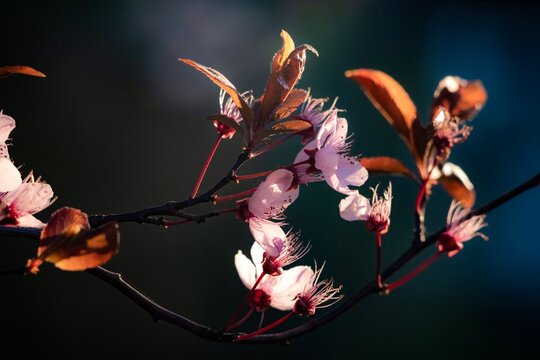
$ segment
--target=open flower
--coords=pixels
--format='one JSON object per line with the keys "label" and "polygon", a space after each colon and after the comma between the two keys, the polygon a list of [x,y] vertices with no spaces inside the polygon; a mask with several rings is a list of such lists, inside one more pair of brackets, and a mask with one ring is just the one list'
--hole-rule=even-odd
{"label": "open flower", "polygon": [[324,268],[324,264],[320,269],[316,270],[314,274],[304,273],[299,281],[303,286],[303,290],[297,296],[293,308],[293,312],[301,316],[311,316],[315,314],[317,308],[323,308],[331,306],[341,299],[343,295],[337,295],[341,290],[341,286],[335,288],[332,278],[319,281],[320,276]]}
{"label": "open flower", "polygon": [[333,189],[341,193],[349,195],[355,191],[349,188],[350,185],[357,186],[361,186],[367,179],[368,175],[367,171],[359,162],[355,157],[348,156],[348,152],[350,148],[350,144],[347,140],[348,123],[346,119],[337,116],[337,109],[333,109],[320,128],[317,134],[316,139],[307,145],[300,151],[295,160],[296,167],[295,167],[300,183],[307,183],[324,179]]}
{"label": "open flower", "polygon": [[6,142],[11,132],[15,127],[15,120],[9,116],[5,115],[0,112],[0,193],[13,190],[19,186],[22,182],[21,174],[9,158],[8,146],[7,148]]}
{"label": "open flower", "polygon": [[295,297],[302,292],[305,282],[301,279],[310,278],[314,276],[313,270],[307,266],[297,266],[287,270],[284,270],[280,276],[264,276],[255,289],[253,287],[263,272],[263,262],[265,250],[256,242],[252,245],[251,252],[251,261],[240,250],[235,256],[235,265],[240,278],[245,287],[253,290],[250,295],[250,305],[258,311],[264,311],[270,306],[282,311],[291,310],[295,302]]}
{"label": "open flower", "polygon": [[469,218],[465,219],[470,214],[470,210],[462,208],[457,201],[453,201],[450,207],[447,217],[447,229],[440,237],[438,241],[438,246],[439,252],[448,252],[448,256],[451,257],[458,253],[463,247],[463,242],[467,241],[477,236],[479,236],[485,240],[488,240],[487,236],[478,231],[488,225],[485,221],[486,215],[476,215]]}
{"label": "open flower", "polygon": [[52,188],[46,183],[39,178],[35,181],[32,173],[30,173],[20,186],[15,189],[0,196],[0,222],[8,219],[13,221],[20,226],[34,226],[42,224],[32,216],[34,214],[48,207],[55,200]]}
{"label": "open flower", "polygon": [[372,189],[373,194],[371,202],[357,191],[340,202],[339,207],[341,217],[345,220],[350,221],[358,221],[356,220],[366,221],[366,225],[369,231],[375,231],[384,234],[388,231],[390,223],[391,206],[392,198],[392,188],[391,182],[381,198],[377,193],[378,186],[374,189]]}
{"label": "open flower", "polygon": [[299,114],[295,116],[295,119],[307,121],[311,124],[311,128],[302,131],[304,144],[310,140],[314,139],[317,132],[318,127],[330,116],[335,113],[335,101],[328,110],[322,110],[327,100],[322,98],[313,98],[309,95],[306,100],[303,104],[302,108]]}
{"label": "open flower", "polygon": [[435,165],[445,162],[449,157],[451,151],[455,144],[461,143],[465,141],[472,131],[472,127],[465,124],[465,121],[453,116],[443,107],[439,107],[433,117],[432,123],[434,132],[432,141],[431,141],[425,154],[424,163],[428,166],[427,171],[430,172]]}
{"label": "open flower", "polygon": [[270,174],[258,187],[248,201],[248,208],[250,213],[254,216],[260,219],[278,218],[282,218],[283,211],[296,200],[299,194],[298,182],[295,176],[291,171],[284,169],[278,169]]}

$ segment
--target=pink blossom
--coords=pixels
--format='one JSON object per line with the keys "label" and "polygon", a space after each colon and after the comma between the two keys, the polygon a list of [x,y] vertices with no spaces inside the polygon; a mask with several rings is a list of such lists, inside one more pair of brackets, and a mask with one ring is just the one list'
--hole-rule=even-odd
{"label": "pink blossom", "polygon": [[264,250],[264,272],[270,275],[280,275],[283,267],[291,264],[306,254],[310,250],[310,245],[305,245],[299,240],[298,236],[290,231],[286,234],[283,230],[280,223],[275,223],[268,220],[260,219],[254,217],[249,220],[250,230],[255,240]]}
{"label": "pink blossom", "polygon": [[[243,119],[241,114],[238,108],[232,99],[224,90],[220,90],[219,102],[221,115],[225,116],[239,124]],[[218,120],[214,120],[214,124],[219,134],[221,134],[222,138],[232,138],[236,132],[236,130],[224,123]],[[247,101],[245,102],[249,104],[253,101],[253,97],[250,92],[245,92],[241,96]]]}
{"label": "pink blossom", "polygon": [[284,210],[297,199],[299,192],[298,183],[296,177],[291,171],[284,169],[278,169],[270,174],[258,187],[248,201],[248,208],[250,213],[254,216],[261,219],[278,218],[282,218]]}
{"label": "pink blossom", "polygon": [[[314,276],[313,270],[307,266],[297,266],[287,270],[284,270],[280,276],[264,276],[260,281],[257,287],[250,295],[250,305],[254,307],[257,311],[264,311],[270,306],[282,311],[291,310],[295,302],[295,298],[303,289],[304,282],[300,279],[309,278]],[[255,242],[252,246],[251,251],[251,261],[240,250],[235,256],[235,265],[240,278],[245,287],[251,290],[263,272],[263,267],[262,265],[265,251],[260,245]]]}
{"label": "pink blossom", "polygon": [[315,99],[308,95],[307,99],[303,104],[302,108],[299,114],[295,116],[295,120],[296,119],[307,121],[312,125],[312,127],[302,132],[303,136],[303,142],[304,144],[315,137],[316,132],[318,127],[330,116],[336,112],[335,106],[336,100],[329,109],[323,111],[324,104],[326,103],[327,99],[317,98]]}
{"label": "pink blossom", "polygon": [[19,186],[22,182],[21,174],[9,158],[8,148],[6,142],[11,132],[15,127],[15,120],[9,116],[0,113],[0,193],[1,193],[13,190]]}
{"label": "pink blossom", "polygon": [[448,256],[451,257],[458,253],[463,247],[462,243],[471,239],[477,236],[479,236],[485,240],[488,240],[487,236],[478,231],[488,225],[485,221],[486,215],[476,215],[466,219],[470,215],[470,210],[462,208],[457,201],[453,201],[450,207],[447,217],[447,229],[440,237],[438,243],[439,252],[448,252]]}
{"label": "pink blossom", "polygon": [[333,279],[327,279],[319,281],[320,276],[324,267],[324,265],[313,273],[305,273],[297,280],[303,285],[303,289],[297,296],[293,308],[294,312],[299,315],[311,316],[315,314],[317,308],[323,308],[331,306],[341,299],[344,296],[337,295],[341,290],[341,285],[335,289]]}
{"label": "pink blossom", "polygon": [[427,171],[431,171],[432,167],[438,163],[441,163],[447,160],[454,145],[465,141],[472,131],[472,127],[465,125],[465,123],[458,118],[452,117],[448,111],[442,107],[439,107],[433,118],[432,123],[434,131],[433,139],[425,156],[424,162],[429,165]]}
{"label": "pink blossom", "polygon": [[29,174],[22,184],[14,190],[3,194],[0,198],[0,221],[8,218],[14,220],[21,226],[20,221],[26,224],[37,224],[34,219],[27,216],[37,213],[46,208],[54,201],[52,188],[39,178],[35,181],[32,174]]}
{"label": "pink blossom", "polygon": [[392,187],[391,182],[381,198],[377,195],[378,184],[375,189],[371,189],[373,193],[371,202],[357,191],[340,202],[339,207],[341,217],[345,220],[350,221],[358,221],[356,220],[366,221],[367,228],[371,231],[376,231],[384,235],[388,230],[390,224],[390,220],[392,197]]}
{"label": "pink blossom", "polygon": [[337,109],[334,109],[321,126],[317,134],[316,139],[308,144],[300,151],[295,160],[295,169],[299,178],[300,183],[307,183],[324,179],[333,189],[341,193],[349,195],[355,192],[349,188],[350,185],[357,186],[361,186],[367,179],[368,175],[367,171],[356,158],[347,155],[350,148],[350,144],[347,140],[348,123],[346,119],[337,116]]}

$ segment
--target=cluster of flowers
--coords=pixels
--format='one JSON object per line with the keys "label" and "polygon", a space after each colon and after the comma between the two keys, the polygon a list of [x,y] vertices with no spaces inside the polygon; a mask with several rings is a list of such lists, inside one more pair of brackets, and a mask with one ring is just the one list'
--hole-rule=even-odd
{"label": "cluster of flowers", "polygon": [[[242,282],[249,290],[247,300],[251,311],[241,320],[233,325],[234,315],[226,329],[237,326],[255,311],[265,312],[269,307],[299,315],[313,316],[317,308],[329,306],[340,300],[340,287],[334,287],[333,280],[319,281],[324,265],[318,269],[302,265],[284,269],[308,253],[311,246],[300,241],[297,233],[287,228],[284,212],[299,196],[300,186],[311,182],[324,181],[335,191],[346,196],[338,205],[341,218],[348,221],[365,221],[367,229],[376,233],[379,247],[381,235],[388,233],[392,203],[392,184],[379,197],[376,186],[370,201],[356,189],[367,181],[368,171],[357,157],[350,155],[351,141],[348,131],[348,123],[334,103],[325,108],[328,99],[314,98],[306,91],[294,88],[304,71],[306,50],[317,52],[307,44],[296,47],[288,34],[282,32],[284,44],[272,61],[271,72],[264,94],[258,100],[250,92],[240,93],[220,72],[187,59],[180,60],[202,72],[222,89],[219,99],[220,114],[210,117],[218,133],[218,144],[221,139],[230,139],[239,131],[248,147],[257,156],[294,137],[300,138],[303,146],[291,165],[259,174],[267,178],[254,189],[240,194],[252,196],[237,201],[237,215],[248,224],[254,240],[251,250],[251,260],[240,251],[234,257],[236,269]],[[422,128],[425,141],[423,148],[416,149],[411,139],[411,149],[424,155],[417,162],[422,179],[422,191],[437,181],[436,174],[448,158],[452,147],[468,138],[471,128],[463,123],[464,116],[457,116],[451,112],[451,104],[442,102],[451,94],[461,89],[463,84],[453,84],[460,78],[449,77],[441,82],[435,97],[442,101],[436,106],[429,129]],[[461,243],[479,234],[478,230],[485,225],[483,217],[470,217],[468,211],[453,202],[449,213],[447,230],[439,242],[439,253],[448,252],[451,256],[462,247]],[[379,85],[391,77],[383,73],[371,71],[385,80],[371,82]],[[271,145],[254,150],[264,140]],[[269,329],[272,324],[248,336],[253,336]],[[270,137],[288,134],[277,140]],[[403,135],[410,130],[401,128]],[[416,110],[411,101],[410,109]],[[416,121],[415,113],[410,119]],[[380,110],[385,107],[375,104]]]}
{"label": "cluster of flowers", "polygon": [[15,120],[11,117],[0,112],[0,224],[24,227],[42,228],[46,225],[32,215],[46,208],[55,200],[53,191],[50,185],[44,182],[41,178],[35,179],[31,171],[23,180],[19,170],[13,163],[9,156],[7,141],[11,132],[15,127]]}

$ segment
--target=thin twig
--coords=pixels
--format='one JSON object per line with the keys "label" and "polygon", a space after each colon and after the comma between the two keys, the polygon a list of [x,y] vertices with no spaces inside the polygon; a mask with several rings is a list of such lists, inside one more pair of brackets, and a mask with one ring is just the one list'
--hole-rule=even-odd
{"label": "thin twig", "polygon": [[[188,320],[162,307],[137,291],[131,291],[132,287],[120,278],[116,278],[114,274],[104,269],[98,268],[89,271],[119,290],[158,320],[162,320],[178,326],[200,337],[211,340],[223,342],[232,342],[239,334],[226,333],[222,335],[217,331]],[[314,318],[299,326],[279,333],[258,335],[238,343],[281,343],[306,334],[329,322],[344,313],[370,294],[379,292],[377,281],[372,281],[320,317]],[[440,235],[445,229],[442,229],[427,238],[425,242],[413,244],[405,253],[391,264],[382,274],[382,279],[385,280],[398,271],[418,254],[438,240]],[[470,216],[487,213],[520,194],[540,184],[540,173],[524,183],[490,202],[472,213]],[[104,277],[105,272],[112,274]]]}
{"label": "thin twig", "polygon": [[[163,307],[125,281],[120,274],[109,271],[100,267],[86,271],[112,286],[151,315],[156,322],[162,320],[182,328],[202,338],[215,341],[232,343],[242,334],[236,333],[225,333],[197,323]],[[259,335],[236,343],[282,343],[306,334],[335,319],[366,297],[371,294],[380,292],[376,280],[369,283],[335,307],[318,318],[314,318],[301,325],[279,333]],[[418,254],[438,240],[440,235],[446,229],[442,229],[427,238],[425,242],[412,244],[409,248],[382,273],[382,279],[385,280],[401,269]],[[540,184],[540,173],[538,173],[527,181],[476,210],[472,212],[469,216],[484,214],[494,209],[522,193]],[[35,234],[28,233],[29,237],[35,238]]]}

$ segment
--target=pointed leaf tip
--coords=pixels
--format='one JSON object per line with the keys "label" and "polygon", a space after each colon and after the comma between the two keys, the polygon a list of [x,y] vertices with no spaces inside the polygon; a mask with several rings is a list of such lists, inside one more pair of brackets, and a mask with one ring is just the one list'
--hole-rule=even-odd
{"label": "pointed leaf tip", "polygon": [[31,67],[27,66],[2,66],[4,67],[0,67],[0,78],[4,78],[10,75],[15,74],[19,74],[37,77],[44,78],[47,76],[43,73]]}

